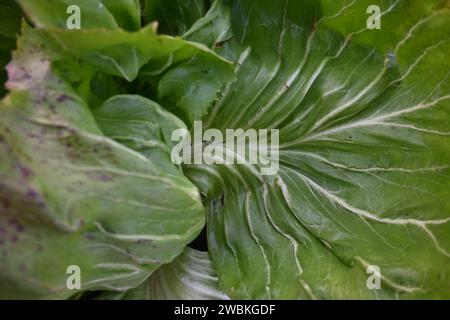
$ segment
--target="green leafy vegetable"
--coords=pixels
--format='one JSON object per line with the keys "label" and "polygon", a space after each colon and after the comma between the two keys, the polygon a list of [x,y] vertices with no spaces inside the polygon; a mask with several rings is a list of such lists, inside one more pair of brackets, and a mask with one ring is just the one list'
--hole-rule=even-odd
{"label": "green leafy vegetable", "polygon": [[[44,52],[35,50],[40,35],[29,29],[19,44],[19,50],[9,68],[9,88],[13,91],[1,105],[0,129],[1,167],[0,197],[1,201],[2,251],[0,284],[2,297],[24,298],[41,297],[65,297],[71,293],[66,287],[66,267],[77,264],[83,272],[81,285],[84,290],[97,289],[123,290],[136,286],[161,264],[169,262],[194,238],[204,225],[203,210],[197,190],[166,158],[151,159],[152,151],[146,157],[104,136],[84,102],[49,69],[51,64]],[[148,143],[162,143],[157,136],[147,136]],[[183,124],[173,116],[168,118],[174,126]],[[158,125],[153,118],[147,122],[149,127]],[[133,107],[132,101],[123,101],[125,106]]]}
{"label": "green leafy vegetable", "polygon": [[[0,102],[0,298],[83,298],[83,291],[98,291],[97,299],[450,299],[450,33],[450,6],[448,0],[219,0],[213,1],[107,0],[17,0],[31,26],[24,22],[16,53],[7,68],[9,95]],[[261,175],[259,165],[174,165],[171,158],[173,131],[189,128],[199,119],[207,129],[279,129],[279,171],[273,175]],[[0,64],[6,63],[15,44],[20,18],[17,7],[0,0],[0,15],[13,12],[0,28]],[[186,247],[206,225],[209,254]],[[67,288],[67,267],[75,265],[81,269],[81,290]],[[367,8],[373,4],[381,7],[381,29],[369,29]],[[71,4],[81,8],[81,30],[66,29]],[[373,289],[369,282],[373,270],[380,270],[380,288]]]}

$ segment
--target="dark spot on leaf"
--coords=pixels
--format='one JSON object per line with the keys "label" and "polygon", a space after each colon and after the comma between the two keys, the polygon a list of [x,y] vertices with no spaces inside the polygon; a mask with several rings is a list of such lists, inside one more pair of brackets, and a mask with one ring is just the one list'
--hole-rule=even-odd
{"label": "dark spot on leaf", "polygon": [[7,199],[3,199],[2,201],[2,205],[4,209],[9,209],[10,205],[10,201]]}
{"label": "dark spot on leaf", "polygon": [[9,225],[10,225],[16,229],[16,231],[20,233],[24,231],[25,229],[25,228],[20,221],[15,218],[12,218],[8,220]]}
{"label": "dark spot on leaf", "polygon": [[37,206],[41,207],[45,207],[45,202],[40,194],[35,190],[31,188],[27,189],[25,196],[28,198],[35,203],[36,203]]}
{"label": "dark spot on leaf", "polygon": [[57,98],[58,103],[59,102],[63,102],[69,99],[70,99],[70,97],[64,94],[63,94],[61,95]]}
{"label": "dark spot on leaf", "polygon": [[94,175],[90,175],[90,178],[96,181],[104,182],[108,182],[113,181],[113,178],[110,176],[106,174],[92,174]]}
{"label": "dark spot on leaf", "polygon": [[30,188],[26,191],[26,195],[27,197],[32,199],[35,200],[39,197],[39,193],[35,190]]}
{"label": "dark spot on leaf", "polygon": [[20,173],[22,177],[26,179],[34,175],[33,171],[31,169],[20,164],[19,165],[18,163],[17,168]]}

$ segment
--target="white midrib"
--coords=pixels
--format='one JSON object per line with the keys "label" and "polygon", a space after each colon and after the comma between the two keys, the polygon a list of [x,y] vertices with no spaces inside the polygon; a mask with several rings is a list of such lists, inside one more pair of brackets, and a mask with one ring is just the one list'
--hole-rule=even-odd
{"label": "white midrib", "polygon": [[386,114],[381,116],[365,119],[351,123],[327,130],[299,139],[281,145],[280,148],[286,148],[300,144],[300,143],[317,140],[322,137],[358,127],[364,127],[380,125],[389,125],[390,123],[384,121],[403,115],[430,108],[442,101],[450,99],[450,95],[446,95],[428,103],[421,103],[410,108]]}

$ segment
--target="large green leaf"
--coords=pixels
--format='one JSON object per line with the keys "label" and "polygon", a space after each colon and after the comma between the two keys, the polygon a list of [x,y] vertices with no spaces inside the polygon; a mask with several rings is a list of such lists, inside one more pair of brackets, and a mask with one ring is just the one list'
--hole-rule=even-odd
{"label": "large green leaf", "polygon": [[[67,268],[73,264],[81,268],[81,290],[126,290],[137,286],[162,264],[171,262],[200,231],[205,224],[204,211],[197,190],[170,161],[148,150],[145,156],[105,136],[101,131],[86,104],[63,79],[53,52],[46,44],[49,39],[40,31],[27,29],[19,41],[19,49],[10,65],[8,87],[12,91],[0,105],[0,298],[54,298],[67,297],[75,292],[66,288]],[[183,127],[182,122],[173,116],[161,115],[166,119],[165,126],[177,128]],[[147,135],[147,143],[157,145],[166,143],[162,136]],[[144,99],[143,105],[148,106],[149,112],[166,112]],[[149,128],[158,126],[154,117],[141,118]],[[124,108],[134,106],[132,97],[121,101]],[[100,111],[112,104],[110,99]],[[123,124],[134,121],[131,117]]]}
{"label": "large green leaf", "polygon": [[[0,105],[0,294],[6,297],[65,297],[66,265],[75,263],[82,268],[82,290],[123,290],[143,284],[129,293],[108,296],[128,298],[223,298],[206,255],[187,249],[174,263],[170,263],[204,224],[197,191],[169,161],[170,132],[185,125],[165,110],[170,110],[188,123],[200,118],[215,104],[203,121],[208,128],[281,129],[280,169],[275,176],[260,176],[258,166],[186,166],[185,171],[206,198],[210,255],[222,289],[230,298],[450,298],[450,130],[449,91],[450,16],[448,0],[257,0],[215,1],[205,16],[206,1],[148,1],[163,31],[182,36],[184,40],[156,34],[156,24],[138,31],[139,16],[137,1],[19,1],[33,23],[44,30],[45,44],[52,47],[52,55],[43,54],[40,42],[21,46],[21,53],[9,67],[11,95]],[[66,8],[73,3],[82,6],[82,31],[65,31]],[[382,8],[382,30],[367,30],[367,6],[376,4]],[[159,103],[133,95],[116,95],[135,91],[134,83],[121,87],[115,76],[150,87],[144,92]],[[367,285],[369,265],[380,266],[382,279],[381,290],[370,290]],[[233,60],[238,80],[233,82],[232,66],[224,59]],[[161,263],[165,265],[142,283]],[[213,48],[220,58],[205,47]]]}
{"label": "large green leaf", "polygon": [[[259,176],[259,169],[248,165],[226,166],[188,166],[185,171],[208,197],[208,231],[210,254],[219,275],[221,288],[232,298],[317,298],[321,299],[364,298],[450,298],[450,288],[450,59],[450,12],[447,1],[368,0],[272,1],[243,0],[231,2],[231,28],[234,38],[217,51],[236,63],[238,81],[228,85],[214,109],[204,120],[208,128],[280,129],[280,169],[275,176]],[[370,30],[366,28],[367,6],[376,4],[382,9],[382,30]],[[380,290],[370,290],[367,285],[369,265],[380,267],[382,282]]]}
{"label": "large green leaf", "polygon": [[109,300],[113,299],[136,300],[226,300],[230,299],[218,288],[218,278],[209,258],[208,253],[195,250],[187,247],[184,252],[177,257],[174,261],[169,264],[163,266],[153,273],[148,280],[138,287],[123,293],[111,292],[106,292],[101,294],[97,299],[105,299]]}

